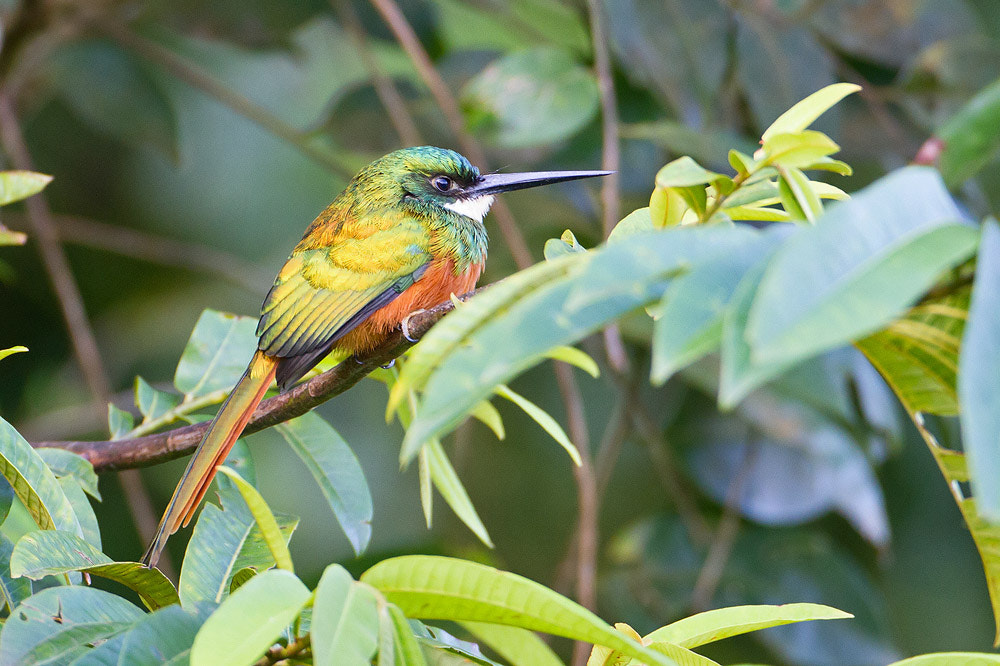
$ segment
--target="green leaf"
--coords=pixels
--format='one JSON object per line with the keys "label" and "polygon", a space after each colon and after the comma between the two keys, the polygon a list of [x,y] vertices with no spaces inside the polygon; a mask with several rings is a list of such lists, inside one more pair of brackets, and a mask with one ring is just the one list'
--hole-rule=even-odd
{"label": "green leaf", "polygon": [[83,536],[73,508],[52,472],[39,455],[9,423],[0,417],[0,472],[10,484],[15,494],[28,511],[35,523],[42,529],[57,529]]}
{"label": "green leaf", "polygon": [[651,208],[646,207],[638,209],[629,214],[619,222],[610,233],[607,242],[612,243],[618,242],[636,234],[653,232],[655,229],[651,214]]}
{"label": "green leaf", "polygon": [[734,636],[771,627],[797,622],[828,619],[850,619],[853,615],[824,605],[805,603],[794,603],[777,606],[757,605],[732,607],[713,610],[693,615],[656,630],[644,637],[644,642],[665,641],[686,648],[692,648]]}
{"label": "green leaf", "polygon": [[956,652],[938,653],[922,655],[895,662],[889,666],[989,666],[1000,663],[1000,655],[984,653]]}
{"label": "green leaf", "polygon": [[238,570],[233,576],[230,585],[230,594],[240,587],[256,575],[259,572],[253,566],[248,566]]}
{"label": "green leaf", "polygon": [[484,544],[491,548],[494,546],[485,527],[477,513],[469,497],[454,468],[449,461],[439,440],[432,439],[423,446],[426,453],[427,467],[433,484],[455,513],[476,535]]}
{"label": "green leaf", "polygon": [[43,190],[52,180],[52,176],[29,171],[0,171],[0,206],[5,205],[25,199]]}
{"label": "green leaf", "polygon": [[[178,589],[182,604],[187,608],[201,601],[218,604],[228,595],[233,576],[243,568],[253,566],[260,572],[273,566],[275,562],[258,526],[236,490],[224,490],[219,493],[223,509],[211,504],[205,504],[194,528],[183,562]],[[298,523],[298,519],[279,515],[277,519],[282,532],[288,540]]]}
{"label": "green leaf", "polygon": [[683,156],[667,164],[658,171],[655,178],[656,187],[671,188],[710,184],[717,180],[725,178],[722,174],[716,173],[705,169],[688,156]]}
{"label": "green leaf", "polygon": [[93,646],[122,632],[143,616],[139,608],[114,594],[88,587],[78,586],[64,586],[45,589],[27,599],[19,605],[5,622],[0,633],[0,663],[25,665],[67,663],[93,650]]}
{"label": "green leaf", "polygon": [[375,595],[370,587],[356,582],[344,568],[335,563],[326,568],[316,589],[311,628],[312,648],[316,666],[368,666],[378,644],[379,623]]}
{"label": "green leaf", "polygon": [[98,500],[102,499],[98,487],[98,477],[90,461],[81,455],[63,449],[49,448],[35,449],[42,459],[57,478],[64,477],[73,477],[88,494]]}
{"label": "green leaf", "polygon": [[112,440],[119,439],[123,437],[134,428],[134,416],[129,412],[121,409],[111,403],[108,403],[108,420],[110,436]]}
{"label": "green leaf", "polygon": [[292,573],[282,570],[271,570],[260,573],[241,587],[218,608],[206,621],[195,637],[191,652],[191,666],[243,666],[255,662],[276,640],[309,601],[311,594],[302,582]]}
{"label": "green leaf", "polygon": [[175,373],[174,384],[179,391],[190,398],[232,388],[242,375],[257,346],[256,329],[256,320],[248,317],[242,317],[207,309],[201,315],[185,347]]}
{"label": "green leaf", "polygon": [[296,453],[307,467],[319,486],[357,555],[362,554],[370,541],[373,511],[372,498],[362,469],[354,453],[336,430],[314,411],[277,426],[276,430]]}
{"label": "green leaf", "polygon": [[675,278],[655,309],[655,322],[652,342],[651,381],[655,384],[662,384],[677,371],[715,350],[721,342],[723,317],[737,287],[744,274],[777,247],[778,243],[788,235],[789,229],[773,228],[742,245],[696,265],[690,271]]}
{"label": "green leaf", "polygon": [[162,664],[186,664],[188,655],[195,637],[201,625],[201,619],[176,605],[160,609],[141,618],[127,631],[122,635],[122,642],[118,660],[114,663],[128,664],[128,666],[158,666]]}
{"label": "green leaf", "polygon": [[0,223],[0,247],[7,246],[19,246],[24,245],[27,241],[27,236],[25,233],[12,231]]}
{"label": "green leaf", "polygon": [[544,258],[549,261],[567,254],[573,254],[586,252],[586,248],[580,245],[572,231],[567,229],[563,233],[560,238],[547,240],[544,247]]}
{"label": "green leaf", "polygon": [[[962,218],[935,171],[912,166],[892,174],[850,199],[833,206],[814,226],[800,229],[778,252],[769,265],[750,312],[746,332],[755,360],[762,362],[791,362],[824,351],[875,331],[897,316],[936,281],[941,273],[967,259],[974,250],[978,239],[974,229],[951,222]],[[829,251],[833,246],[841,249],[834,254]]]}
{"label": "green leaf", "polygon": [[177,159],[175,118],[170,103],[153,78],[148,75],[135,57],[114,43],[99,39],[72,40],[63,46],[48,60],[53,82],[57,90],[80,119],[98,131],[139,148],[152,145],[172,159]]}
{"label": "green leaf", "polygon": [[135,380],[135,403],[141,414],[145,417],[142,422],[147,422],[162,416],[181,402],[181,396],[158,390],[153,387],[141,377],[137,376]]}
{"label": "green leaf", "polygon": [[972,487],[982,517],[995,523],[1000,523],[1000,353],[1000,252],[1000,225],[994,220],[989,220],[983,227],[967,324],[962,339],[958,378],[958,388],[963,447],[968,458]]}
{"label": "green leaf", "polygon": [[12,576],[10,570],[10,560],[14,547],[14,543],[4,535],[0,533],[0,614],[6,608],[8,612],[12,610],[21,602],[32,594],[32,587],[29,580],[19,577]]}
{"label": "green leaf", "polygon": [[222,473],[233,481],[237,489],[243,498],[257,525],[278,568],[294,572],[294,567],[287,543],[269,506],[256,488],[246,481],[235,471],[223,465],[217,467],[217,471]]}
{"label": "green leaf", "polygon": [[765,141],[760,151],[760,160],[762,166],[778,166],[788,168],[808,166],[840,150],[838,145],[823,133],[810,130],[806,130],[801,132],[789,134],[775,134]]}
{"label": "green leaf", "polygon": [[153,609],[178,603],[179,599],[173,584],[156,568],[147,568],[136,562],[116,562],[82,539],[72,534],[60,531],[47,530],[30,533],[21,538],[14,548],[10,563],[12,575],[39,580],[48,575],[57,575],[72,571],[90,574],[118,582],[137,592],[148,608]]}
{"label": "green leaf", "polygon": [[819,195],[813,188],[812,183],[799,168],[791,167],[785,168],[781,167],[778,184],[785,210],[791,213],[792,211],[786,202],[792,200],[801,214],[801,218],[813,224],[822,213],[823,207]]}
{"label": "green leaf", "polygon": [[529,400],[504,385],[500,385],[494,390],[498,395],[514,403],[539,425],[561,446],[566,450],[575,465],[580,466],[581,460],[579,452],[563,429],[553,417]]}
{"label": "green leaf", "polygon": [[949,294],[925,300],[909,310],[905,317],[892,323],[885,329],[859,340],[855,344],[882,375],[908,411],[954,416],[959,413],[956,383],[959,362],[958,349],[968,316],[971,288],[963,287]]}
{"label": "green leaf", "polygon": [[497,409],[488,400],[483,400],[476,404],[470,411],[470,415],[477,419],[492,430],[497,439],[502,440],[505,438],[505,430],[501,415]]}
{"label": "green leaf", "polygon": [[793,106],[776,119],[762,135],[762,140],[766,141],[771,137],[778,134],[793,133],[802,131],[809,127],[816,119],[847,96],[861,90],[860,86],[848,83],[837,83],[825,87],[810,95]]}
{"label": "green leaf", "polygon": [[591,72],[579,64],[567,50],[551,47],[537,47],[504,56],[488,65],[465,85],[461,95],[463,107],[472,128],[482,133],[488,141],[505,148],[523,148],[548,144],[565,140],[577,133],[596,115],[599,100],[596,80]]}
{"label": "green leaf", "polygon": [[427,666],[423,651],[408,620],[398,606],[390,603],[387,607],[393,626],[396,642],[396,655],[400,660],[401,666]]}
{"label": "green leaf", "polygon": [[600,370],[595,360],[587,353],[575,347],[569,346],[558,346],[546,352],[546,356],[551,359],[563,362],[574,366],[582,370],[594,378],[600,377]]}
{"label": "green leaf", "polygon": [[375,587],[410,617],[429,619],[446,619],[460,622],[469,621],[510,625],[611,647],[652,666],[675,666],[673,661],[620,634],[591,612],[551,590],[526,578],[477,563],[436,556],[403,556],[382,561],[364,573],[360,580]]}
{"label": "green leaf", "polygon": [[466,629],[479,641],[492,649],[512,666],[564,666],[563,662],[545,642],[533,632],[516,627],[479,622],[462,622],[461,625]]}
{"label": "green leaf", "polygon": [[9,348],[0,350],[0,360],[5,358],[14,354],[21,353],[29,351],[27,347],[23,346],[15,346]]}
{"label": "green leaf", "polygon": [[77,480],[72,477],[62,477],[57,479],[60,486],[74,510],[75,515],[80,525],[83,539],[96,548],[100,550],[102,546],[100,528],[94,510],[85,492]]}
{"label": "green leaf", "polygon": [[942,175],[949,186],[956,186],[977,173],[994,159],[1000,147],[1000,81],[999,79],[981,90],[935,132],[936,137],[942,144],[938,162]]}

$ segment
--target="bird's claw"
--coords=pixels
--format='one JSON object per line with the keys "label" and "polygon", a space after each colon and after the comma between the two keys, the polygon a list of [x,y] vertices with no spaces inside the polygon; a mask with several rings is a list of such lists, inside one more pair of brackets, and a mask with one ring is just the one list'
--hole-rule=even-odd
{"label": "bird's claw", "polygon": [[387,364],[379,366],[383,369],[388,369],[393,368],[396,362],[396,359],[391,359]]}
{"label": "bird's claw", "polygon": [[425,309],[420,309],[410,313],[405,317],[403,319],[400,325],[403,337],[408,341],[412,343],[418,342],[418,339],[413,338],[410,334],[409,329],[409,321],[411,317],[426,311]]}

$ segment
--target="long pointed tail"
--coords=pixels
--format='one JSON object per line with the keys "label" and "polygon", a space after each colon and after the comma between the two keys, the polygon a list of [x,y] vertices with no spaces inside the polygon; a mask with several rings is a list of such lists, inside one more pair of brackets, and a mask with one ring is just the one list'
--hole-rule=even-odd
{"label": "long pointed tail", "polygon": [[275,375],[277,360],[257,351],[244,374],[209,426],[204,437],[192,457],[166,509],[151,543],[142,560],[147,566],[154,566],[166,544],[168,538],[182,526],[187,526],[215,476],[217,466],[221,465],[248,422],[255,409],[262,399]]}

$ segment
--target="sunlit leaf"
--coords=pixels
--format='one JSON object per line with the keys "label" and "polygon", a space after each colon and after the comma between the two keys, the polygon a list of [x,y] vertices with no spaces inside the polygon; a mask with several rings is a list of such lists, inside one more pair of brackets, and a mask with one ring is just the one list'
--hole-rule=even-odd
{"label": "sunlit leaf", "polygon": [[505,385],[499,385],[496,390],[497,395],[509,400],[520,408],[539,425],[558,443],[563,447],[570,456],[571,460],[578,466],[582,463],[578,450],[563,429],[553,417],[532,402],[515,392]]}
{"label": "sunlit leaf", "polygon": [[273,644],[292,620],[299,614],[312,594],[294,574],[284,570],[271,570],[260,573],[237,590],[208,618],[195,637],[191,651],[191,666],[242,666],[253,663]]}
{"label": "sunlit leaf", "polygon": [[219,390],[232,388],[242,375],[257,345],[256,331],[256,320],[248,317],[241,317],[208,309],[202,313],[185,347],[175,373],[174,385],[182,393],[191,397],[199,396]]}
{"label": "sunlit leaf", "polygon": [[793,106],[777,118],[762,135],[762,140],[766,141],[772,136],[778,134],[799,132],[806,129],[820,116],[835,105],[845,97],[861,90],[860,86],[849,83],[837,83],[825,87],[810,95]]}
{"label": "sunlit leaf", "polygon": [[823,213],[823,207],[819,195],[813,188],[811,182],[800,169],[793,167],[779,169],[781,173],[778,181],[779,189],[786,211],[792,212],[786,202],[790,199],[794,201],[798,209],[802,214],[800,219],[804,219],[811,223],[815,223],[816,219]]}
{"label": "sunlit leaf", "polygon": [[279,425],[276,430],[301,459],[315,479],[351,544],[356,554],[360,555],[367,547],[371,534],[371,523],[373,512],[372,498],[362,469],[354,453],[335,429],[314,411]]}
{"label": "sunlit leaf", "polygon": [[0,360],[17,353],[21,353],[29,351],[27,347],[21,346],[16,346],[0,350]]}
{"label": "sunlit leaf", "polygon": [[497,409],[488,400],[483,400],[476,404],[469,414],[491,429],[499,441],[505,438],[505,430],[501,415]]}
{"label": "sunlit leaf", "polygon": [[806,130],[801,132],[789,134],[775,134],[762,144],[759,157],[763,165],[770,165],[788,168],[808,166],[840,150],[839,146],[823,133],[810,130]]}
{"label": "sunlit leaf", "polygon": [[135,591],[150,610],[178,603],[179,599],[173,584],[156,568],[147,568],[138,562],[116,562],[82,539],[66,532],[46,530],[29,533],[21,538],[16,545],[10,563],[12,575],[38,580],[48,575],[57,575],[72,571],[86,573],[116,581]]}
{"label": "sunlit leaf", "polygon": [[0,171],[0,206],[25,199],[43,190],[52,180],[52,176],[29,171]]}
{"label": "sunlit leaf", "polygon": [[531,631],[506,625],[477,622],[461,622],[462,626],[470,632],[478,640],[491,648],[511,666],[565,666],[552,649],[541,638]]}
{"label": "sunlit leaf", "polygon": [[722,175],[703,168],[690,157],[684,156],[669,163],[659,170],[655,178],[656,185],[663,188],[676,187],[684,187],[698,185],[706,185],[724,177]]}
{"label": "sunlit leaf", "polygon": [[312,640],[311,644],[316,666],[368,666],[378,644],[378,618],[375,595],[370,587],[356,582],[344,568],[335,563],[326,568],[316,589],[311,628]]}
{"label": "sunlit leaf", "polygon": [[433,556],[403,556],[382,561],[364,573],[361,580],[377,588],[411,617],[506,624],[612,647],[653,666],[675,666],[673,661],[623,636],[592,613],[570,600],[539,584],[517,575],[473,562]]}
{"label": "sunlit leaf", "polygon": [[989,666],[1000,664],[1000,655],[984,653],[958,652],[928,654],[909,658],[894,663],[889,666]]}
{"label": "sunlit leaf", "polygon": [[392,621],[396,639],[397,654],[401,659],[401,665],[410,666],[427,666],[423,652],[407,618],[397,605],[388,603],[388,610]]}
{"label": "sunlit leaf", "polygon": [[247,507],[251,513],[278,568],[294,572],[294,568],[286,540],[279,527],[274,515],[264,499],[258,491],[235,471],[223,465],[216,470],[231,479],[246,503]]}

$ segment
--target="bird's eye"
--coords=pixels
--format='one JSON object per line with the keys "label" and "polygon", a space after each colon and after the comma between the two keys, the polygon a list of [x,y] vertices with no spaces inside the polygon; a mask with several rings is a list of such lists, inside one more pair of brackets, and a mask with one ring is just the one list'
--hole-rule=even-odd
{"label": "bird's eye", "polygon": [[431,181],[432,186],[440,192],[444,193],[453,189],[454,185],[453,181],[449,178],[445,176],[436,176]]}

